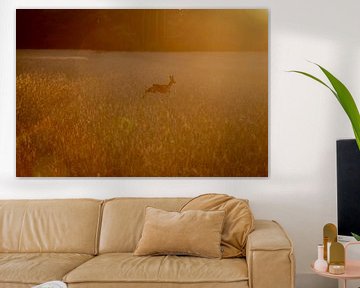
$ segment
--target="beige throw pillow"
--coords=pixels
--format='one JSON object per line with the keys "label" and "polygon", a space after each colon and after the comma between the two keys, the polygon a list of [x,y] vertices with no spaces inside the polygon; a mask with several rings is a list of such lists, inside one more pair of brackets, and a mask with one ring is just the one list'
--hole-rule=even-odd
{"label": "beige throw pillow", "polygon": [[203,194],[191,200],[182,207],[181,211],[196,210],[216,211],[220,210],[226,213],[222,235],[221,246],[223,251],[222,258],[242,257],[246,256],[246,245],[248,234],[254,230],[254,218],[249,206],[247,200],[241,200],[225,194]]}
{"label": "beige throw pillow", "polygon": [[189,255],[210,258],[221,258],[221,250],[220,246],[221,240],[221,235],[225,213],[224,211],[207,211],[193,210],[182,212],[170,212],[150,207],[146,208],[145,220],[141,238],[138,243],[133,255],[141,256],[148,255]]}

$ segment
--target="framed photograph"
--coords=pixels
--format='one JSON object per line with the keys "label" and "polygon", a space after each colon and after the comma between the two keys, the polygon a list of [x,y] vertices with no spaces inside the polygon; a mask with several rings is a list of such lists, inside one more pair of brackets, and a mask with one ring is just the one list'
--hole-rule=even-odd
{"label": "framed photograph", "polygon": [[268,177],[268,11],[264,9],[182,9],[120,9],[116,10],[18,9],[16,23],[16,67],[16,173],[18,177],[262,177]]}

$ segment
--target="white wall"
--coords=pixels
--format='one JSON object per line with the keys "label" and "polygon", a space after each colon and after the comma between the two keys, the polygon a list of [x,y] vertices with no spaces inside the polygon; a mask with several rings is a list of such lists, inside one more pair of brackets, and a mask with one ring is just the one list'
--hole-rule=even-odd
{"label": "white wall", "polygon": [[[360,35],[360,2],[356,0],[292,0],[243,0],[214,1],[168,0],[91,0],[85,1],[61,0],[2,0],[0,6],[0,168],[0,198],[72,198],[85,197],[104,198],[120,196],[193,196],[207,192],[220,192],[250,199],[256,217],[278,220],[288,231],[295,244],[297,261],[298,287],[312,287],[317,280],[320,288],[320,278],[311,276],[309,265],[316,255],[316,244],[321,241],[322,226],[328,222],[336,222],[336,180],[335,139],[353,137],[349,123],[342,110],[328,91],[307,79],[283,71],[296,68],[317,72],[306,60],[312,60],[322,64],[344,81],[360,103]],[[122,178],[26,179],[15,179],[15,8],[27,8],[31,7],[46,8],[88,7],[97,8],[182,8],[190,7],[205,8],[270,8],[270,84],[269,107],[270,114],[269,139],[270,152],[269,157],[270,177],[261,179],[241,178]]]}

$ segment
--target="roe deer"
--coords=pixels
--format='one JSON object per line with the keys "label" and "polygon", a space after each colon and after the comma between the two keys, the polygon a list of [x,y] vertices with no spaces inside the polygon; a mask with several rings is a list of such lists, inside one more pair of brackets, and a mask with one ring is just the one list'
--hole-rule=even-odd
{"label": "roe deer", "polygon": [[145,92],[144,96],[148,93],[155,93],[168,94],[169,96],[170,92],[171,86],[176,83],[173,75],[169,75],[170,80],[168,84],[154,84],[149,88],[145,90]]}

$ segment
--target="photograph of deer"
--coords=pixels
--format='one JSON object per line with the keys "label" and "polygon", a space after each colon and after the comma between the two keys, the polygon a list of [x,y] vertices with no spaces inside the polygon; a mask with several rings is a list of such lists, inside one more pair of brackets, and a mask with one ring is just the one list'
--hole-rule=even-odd
{"label": "photograph of deer", "polygon": [[45,9],[16,9],[16,176],[21,177],[268,177],[268,11],[263,9]]}
{"label": "photograph of deer", "polygon": [[176,83],[173,75],[170,75],[169,78],[170,80],[168,84],[164,84],[162,85],[158,84],[154,84],[149,88],[145,90],[145,96],[146,94],[147,93],[158,93],[165,94],[169,95],[170,94],[170,90],[172,86],[172,85]]}

